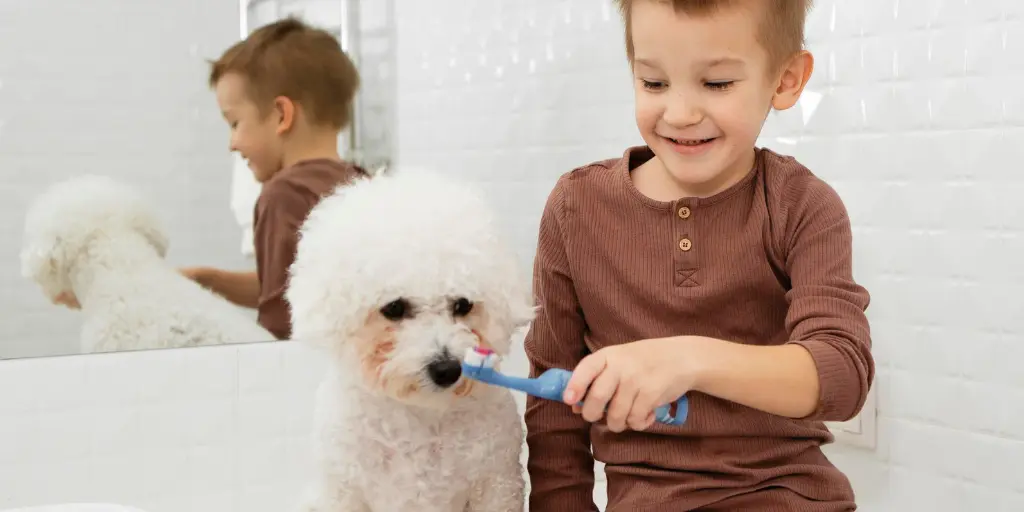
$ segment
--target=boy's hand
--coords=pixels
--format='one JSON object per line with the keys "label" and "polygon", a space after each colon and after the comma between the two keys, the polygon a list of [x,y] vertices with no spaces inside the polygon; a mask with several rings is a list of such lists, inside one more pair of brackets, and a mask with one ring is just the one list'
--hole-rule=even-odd
{"label": "boy's hand", "polygon": [[[695,387],[698,378],[696,356],[699,351],[694,349],[700,344],[700,337],[672,337],[643,340],[601,349],[584,358],[575,368],[562,398],[589,422],[596,422],[606,415],[608,428],[614,432],[621,432],[627,428],[638,431],[648,428],[654,421],[654,411],[658,407],[674,401]],[[582,406],[576,405],[583,396]]]}
{"label": "boy's hand", "polygon": [[207,271],[205,267],[185,267],[178,270],[184,276],[191,280],[196,282],[201,285],[205,286],[204,281],[204,277]]}

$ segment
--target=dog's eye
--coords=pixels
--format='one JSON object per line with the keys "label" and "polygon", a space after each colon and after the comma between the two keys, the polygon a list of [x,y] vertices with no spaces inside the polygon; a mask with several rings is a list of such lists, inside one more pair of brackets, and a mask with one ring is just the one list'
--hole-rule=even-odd
{"label": "dog's eye", "polygon": [[398,320],[406,316],[410,310],[408,302],[404,299],[397,299],[385,305],[380,309],[380,313],[386,318],[393,321]]}
{"label": "dog's eye", "polygon": [[466,298],[462,297],[454,301],[452,305],[452,312],[454,316],[465,316],[469,314],[473,307],[473,303]]}

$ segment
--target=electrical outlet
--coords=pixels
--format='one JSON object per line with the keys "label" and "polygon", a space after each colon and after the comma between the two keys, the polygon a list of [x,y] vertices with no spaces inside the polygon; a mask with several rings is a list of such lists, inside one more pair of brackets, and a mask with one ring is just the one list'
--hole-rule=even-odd
{"label": "electrical outlet", "polygon": [[870,450],[875,450],[877,442],[877,410],[876,387],[872,387],[867,396],[861,412],[855,417],[843,422],[826,422],[826,425],[835,437],[837,443],[849,445]]}

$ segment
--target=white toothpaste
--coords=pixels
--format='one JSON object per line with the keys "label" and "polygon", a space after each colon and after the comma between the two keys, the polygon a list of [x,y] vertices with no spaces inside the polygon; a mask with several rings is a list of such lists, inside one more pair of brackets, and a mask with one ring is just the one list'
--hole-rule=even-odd
{"label": "white toothpaste", "polygon": [[464,358],[464,363],[471,366],[486,368],[493,368],[497,359],[497,355],[493,352],[489,353],[482,353],[473,348],[468,348],[465,353]]}

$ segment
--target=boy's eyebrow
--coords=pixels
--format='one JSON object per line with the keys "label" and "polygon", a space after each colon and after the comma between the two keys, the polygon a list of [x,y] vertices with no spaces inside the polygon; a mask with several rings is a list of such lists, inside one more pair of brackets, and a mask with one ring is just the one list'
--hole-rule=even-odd
{"label": "boy's eyebrow", "polygon": [[[732,57],[718,57],[704,60],[698,62],[698,67],[704,68],[708,68],[726,65],[743,65],[744,61],[738,58]],[[652,68],[658,68],[657,64],[652,60],[641,58],[635,58],[633,62],[637,65],[640,65]]]}
{"label": "boy's eyebrow", "polygon": [[657,66],[653,61],[643,58],[635,58],[633,62],[637,65],[641,65],[653,68],[656,68]]}
{"label": "boy's eyebrow", "polygon": [[704,67],[714,67],[724,65],[740,65],[744,64],[744,61],[738,58],[730,57],[718,57],[716,58],[709,59],[699,62]]}

